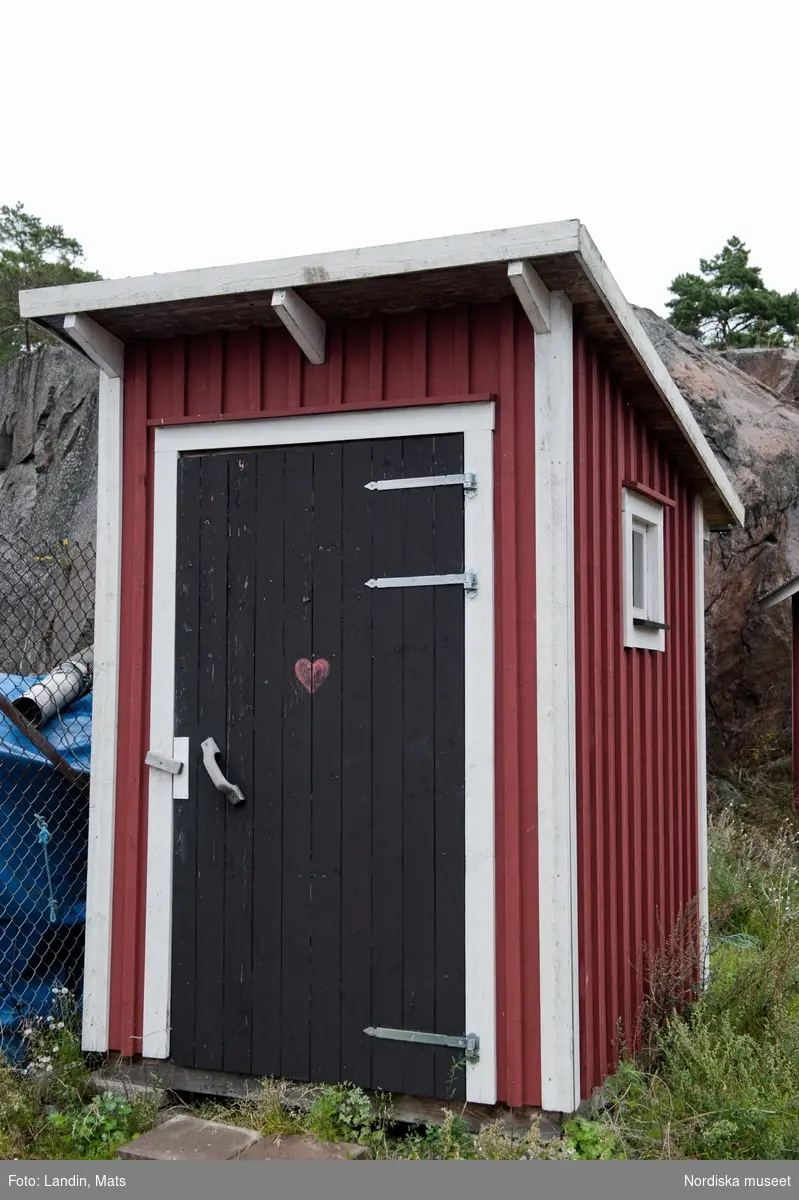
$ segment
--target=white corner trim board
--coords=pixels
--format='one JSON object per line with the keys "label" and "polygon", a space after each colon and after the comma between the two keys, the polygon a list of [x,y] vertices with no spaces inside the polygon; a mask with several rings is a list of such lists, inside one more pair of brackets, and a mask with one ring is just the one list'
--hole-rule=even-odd
{"label": "white corner trim board", "polygon": [[108,1049],[108,1023],[109,1015],[118,712],[118,662],[120,619],[123,380],[101,373],[99,382],[98,437],[97,544],[91,768],[90,783],[82,1046],[85,1051],[104,1052]]}
{"label": "white corner trim board", "polygon": [[550,333],[550,293],[528,260],[517,260],[508,264],[508,278],[536,334]]}
{"label": "white corner trim board", "polygon": [[326,324],[324,320],[291,288],[276,289],[272,296],[272,307],[294,340],[311,363],[315,365],[322,365],[325,359]]}
{"label": "white corner trim board", "polygon": [[[154,527],[150,721],[149,746],[157,755],[185,759],[186,748],[174,736],[175,657],[174,652],[178,464],[180,453],[364,439],[455,433],[464,434],[464,467],[480,480],[474,494],[464,494],[464,551],[482,582],[477,594],[465,597],[465,829],[466,927],[465,932],[466,1030],[480,1037],[480,1059],[466,1064],[467,1100],[488,1104],[496,1101],[494,742],[493,581],[493,403],[476,402],[378,411],[321,414],[237,422],[174,426],[155,429],[155,511],[159,515]],[[151,768],[149,780],[145,954],[143,1056],[162,1059],[169,1057],[172,897],[173,787],[185,786],[188,778]]]}
{"label": "white corner trim board", "polygon": [[709,925],[707,806],[706,680],[705,647],[704,545],[706,524],[701,496],[696,496],[694,502],[694,584],[696,683],[696,719],[698,864],[699,891],[698,896],[703,981],[707,982],[709,966],[708,951]]}
{"label": "white corner trim board", "polygon": [[573,326],[571,301],[561,291],[550,294],[551,332],[535,335],[535,418],[536,578],[538,802],[541,1055],[542,1108],[569,1113],[579,1105],[579,1028],[575,681],[573,363]]}
{"label": "white corner trim board", "polygon": [[91,318],[83,314],[68,314],[64,319],[63,330],[110,379],[122,379],[124,375],[124,346],[122,342]]}

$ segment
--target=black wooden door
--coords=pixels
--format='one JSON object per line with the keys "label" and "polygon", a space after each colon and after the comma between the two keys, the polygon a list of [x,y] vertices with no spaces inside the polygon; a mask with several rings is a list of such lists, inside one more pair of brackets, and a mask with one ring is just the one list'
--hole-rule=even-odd
{"label": "black wooden door", "polygon": [[[343,1082],[425,1096],[465,1098],[462,1050],[375,1039],[362,1031],[371,1026],[457,1035],[465,1034],[464,721],[464,589],[456,585],[369,589],[369,578],[461,573],[464,569],[464,493],[457,485],[370,491],[368,481],[462,473],[463,437],[451,435],[188,455],[180,458],[178,484],[176,735],[191,739],[189,800],[175,800],[171,1059],[184,1066],[324,1082]],[[220,748],[220,767],[246,798],[235,807],[216,790],[202,765],[200,743],[211,736]]]}

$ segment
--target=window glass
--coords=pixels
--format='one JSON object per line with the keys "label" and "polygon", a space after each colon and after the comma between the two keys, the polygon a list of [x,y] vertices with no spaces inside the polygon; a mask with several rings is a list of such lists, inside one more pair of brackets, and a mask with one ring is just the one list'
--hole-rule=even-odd
{"label": "window glass", "polygon": [[632,601],[634,609],[645,611],[646,605],[645,576],[645,545],[646,535],[642,528],[634,526],[632,532]]}

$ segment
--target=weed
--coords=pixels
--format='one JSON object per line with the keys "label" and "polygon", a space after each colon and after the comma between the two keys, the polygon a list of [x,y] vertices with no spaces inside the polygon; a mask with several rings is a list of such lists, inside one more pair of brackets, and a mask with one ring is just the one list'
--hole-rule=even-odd
{"label": "weed", "polygon": [[576,1157],[572,1147],[564,1137],[553,1137],[544,1141],[541,1136],[540,1123],[536,1118],[532,1120],[529,1130],[520,1135],[514,1136],[502,1119],[483,1125],[473,1140],[477,1159],[500,1160],[525,1160],[562,1159]]}
{"label": "weed", "polygon": [[410,1132],[404,1140],[404,1144],[398,1148],[398,1156],[413,1159],[473,1160],[478,1157],[475,1139],[470,1133],[467,1124],[463,1118],[454,1114],[450,1109],[444,1109],[443,1114],[444,1118],[442,1124],[427,1124],[422,1132]]}
{"label": "weed", "polygon": [[362,1088],[343,1085],[326,1087],[319,1093],[312,1103],[308,1117],[308,1127],[321,1141],[340,1141],[367,1144],[372,1140],[377,1125],[371,1101]]}
{"label": "weed", "polygon": [[574,1158],[582,1160],[608,1160],[626,1157],[615,1135],[608,1125],[601,1121],[578,1115],[569,1120],[564,1127],[565,1140]]}

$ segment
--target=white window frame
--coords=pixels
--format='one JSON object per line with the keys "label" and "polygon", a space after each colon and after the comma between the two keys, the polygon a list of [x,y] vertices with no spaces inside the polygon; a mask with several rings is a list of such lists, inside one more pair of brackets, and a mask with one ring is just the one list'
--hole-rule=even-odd
{"label": "white window frame", "polygon": [[[165,757],[185,759],[185,739],[174,737],[175,619],[178,460],[180,453],[455,433],[464,434],[464,467],[477,475],[477,491],[464,499],[464,561],[478,573],[479,590],[465,599],[465,1033],[476,1033],[480,1040],[479,1060],[466,1063],[466,1101],[494,1105],[497,1092],[496,1047],[494,741],[493,401],[375,410],[163,427],[155,430],[155,461],[150,720],[149,747]],[[172,903],[173,788],[184,785],[186,778],[151,769],[149,785],[145,951],[143,1057],[161,1059],[169,1058]]]}
{"label": "white window frame", "polygon": [[[628,648],[665,651],[665,629],[648,627],[635,622],[642,619],[663,625],[666,621],[665,602],[664,505],[629,488],[622,490],[623,590],[624,645]],[[633,534],[637,531],[644,533],[644,608],[636,608],[633,603]]]}

